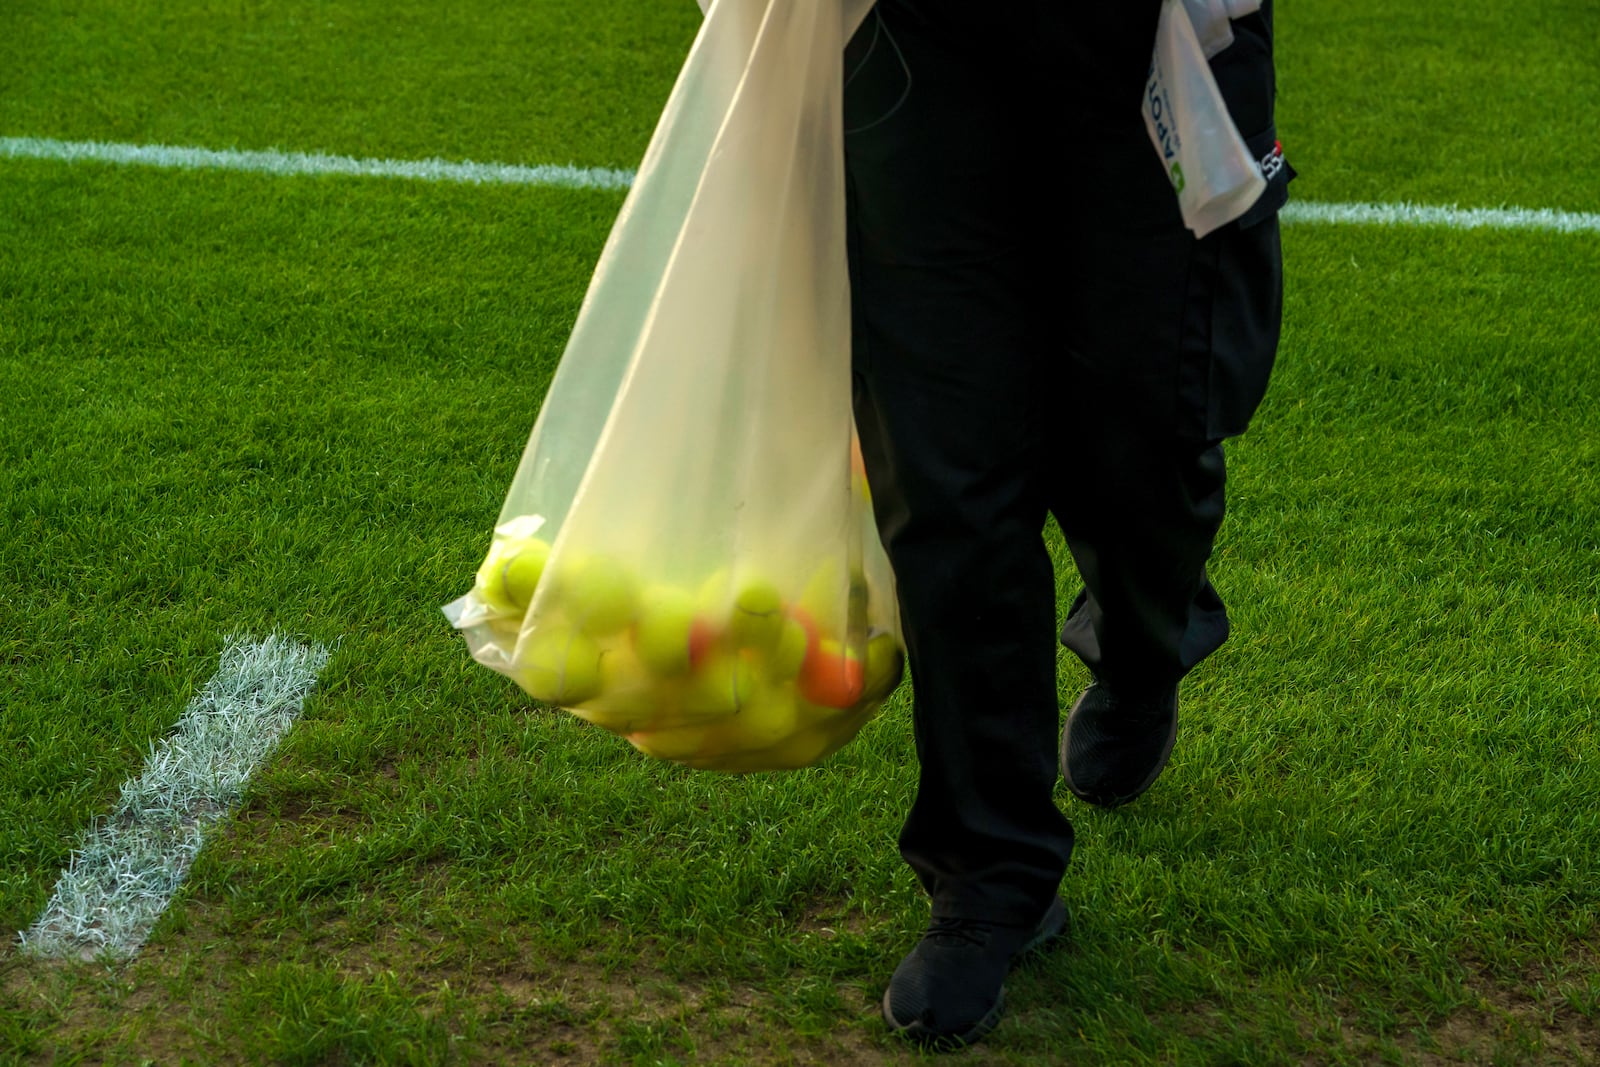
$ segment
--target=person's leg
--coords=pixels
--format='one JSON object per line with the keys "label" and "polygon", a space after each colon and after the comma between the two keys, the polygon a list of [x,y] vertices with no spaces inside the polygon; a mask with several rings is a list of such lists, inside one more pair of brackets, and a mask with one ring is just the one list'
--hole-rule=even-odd
{"label": "person's leg", "polygon": [[1191,442],[1160,433],[1146,437],[1102,423],[1096,453],[1116,452],[1122,465],[1119,480],[1076,479],[1071,498],[1056,505],[1085,586],[1069,612],[1061,640],[1090,667],[1096,681],[1072,706],[1062,738],[1060,765],[1068,788],[1081,799],[1107,808],[1126,803],[1147,791],[1165,767],[1177,739],[1179,679],[1226,640],[1229,622],[1222,600],[1206,576],[1205,566],[1224,511],[1225,468],[1221,443]]}
{"label": "person's leg", "polygon": [[[1096,680],[1127,693],[1151,693],[1168,689],[1225,641],[1230,627],[1224,603],[1206,576],[1205,565],[1223,516],[1225,473],[1222,446],[1172,442],[1169,454],[1152,456],[1147,481],[1074,493],[1074,499],[1059,506],[1063,513],[1077,512],[1069,541],[1084,584],[1071,607],[1060,638],[1089,667]],[[1120,510],[1132,523],[1077,522],[1084,511],[1098,507]],[[1159,499],[1154,486],[1166,482],[1168,495]]]}
{"label": "person's leg", "polygon": [[1027,216],[1015,186],[1019,145],[1008,79],[996,72],[985,17],[969,8],[885,0],[846,52],[846,140],[857,423],[879,527],[894,567],[913,681],[919,787],[901,836],[901,852],[931,896],[934,919],[927,934],[897,969],[884,996],[884,1016],[892,1028],[920,1041],[965,1043],[983,1035],[1000,1017],[1003,980],[1015,955],[1059,930],[1065,916],[1055,894],[1072,849],[1072,829],[1053,801],[1058,707],[1055,665],[1055,583],[1041,534],[1046,512],[1032,463],[1043,431],[1036,419],[1040,374],[1028,327],[1032,273]]}
{"label": "person's leg", "polygon": [[935,914],[1032,922],[1050,903],[1073,845],[1070,826],[1053,803],[1055,733],[1058,720],[1054,641],[1055,584],[1041,534],[1046,511],[1030,461],[1042,432],[1033,417],[1039,374],[1027,327],[1032,265],[1025,219],[1014,190],[1016,145],[1005,84],[989,73],[972,25],[928,5],[884,2],[846,50],[846,132],[857,422],[879,527],[894,567],[914,687],[920,786],[901,838],[902,852],[931,895]]}
{"label": "person's leg", "polygon": [[[1242,433],[1267,384],[1276,351],[1282,283],[1277,221],[1270,218],[1248,229],[1226,228],[1198,243],[1189,238],[1128,240],[1126,232],[1107,239],[1101,255],[1077,282],[1082,317],[1093,307],[1114,310],[1109,321],[1074,316],[1067,344],[1079,401],[1060,447],[1073,461],[1056,467],[1049,496],[1084,580],[1061,639],[1102,681],[1131,690],[1170,687],[1227,639],[1228,623],[1223,603],[1205,575],[1205,565],[1224,516],[1226,475],[1222,437]],[[1128,246],[1147,248],[1151,254],[1135,256]]]}
{"label": "person's leg", "polygon": [[[1069,181],[1070,195],[1088,202],[1116,190],[1104,209],[1078,218],[1064,231],[1056,308],[1045,328],[1059,340],[1058,393],[1069,401],[1063,433],[1043,461],[1050,503],[1067,539],[1085,585],[1069,614],[1061,639],[1093,672],[1096,682],[1070,714],[1061,762],[1069,785],[1079,797],[1110,806],[1142,793],[1162,770],[1176,734],[1176,683],[1228,637],[1227,612],[1204,570],[1224,514],[1225,469],[1221,439],[1244,431],[1267,385],[1277,346],[1283,280],[1275,211],[1290,173],[1285,168],[1253,214],[1198,241],[1183,227],[1174,196],[1135,108],[1106,107],[1081,111],[1074,133],[1098,150]],[[1262,16],[1235,25],[1239,44],[1221,57],[1239,121],[1267,124],[1249,139],[1271,151],[1270,5]],[[1084,65],[1101,64],[1098,85],[1134,84],[1147,59],[1134,37],[1084,57]]]}

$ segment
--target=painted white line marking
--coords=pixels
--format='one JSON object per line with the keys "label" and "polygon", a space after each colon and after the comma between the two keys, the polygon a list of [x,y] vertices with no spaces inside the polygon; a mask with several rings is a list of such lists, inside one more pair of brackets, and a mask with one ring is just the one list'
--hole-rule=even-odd
{"label": "painted white line marking", "polygon": [[105,955],[127,959],[137,953],[184,878],[207,833],[239,800],[249,778],[300,714],[302,705],[330,654],[325,646],[296,644],[276,635],[256,643],[228,639],[216,674],[190,702],[169,737],[153,745],[142,775],[124,783],[115,810],[89,827],[40,918],[20,936],[23,951],[45,957],[90,959]]}
{"label": "painted white line marking", "polygon": [[[0,137],[0,157],[66,161],[86,161],[176,169],[224,169],[283,176],[330,175],[400,178],[432,182],[545,186],[580,189],[625,190],[633,183],[633,170],[555,165],[530,166],[438,160],[397,160],[264,150],[221,150],[193,147],[69,141],[26,137]],[[1465,208],[1404,203],[1332,203],[1292,200],[1281,214],[1286,223],[1541,231],[1568,234],[1600,233],[1600,214],[1524,208]]]}
{"label": "painted white line marking", "polygon": [[1500,208],[1466,208],[1419,205],[1407,203],[1322,203],[1291,200],[1281,213],[1285,222],[1443,228],[1467,230],[1477,229],[1546,231],[1567,234],[1600,233],[1600,214],[1571,212],[1550,209]]}
{"label": "painted white line marking", "polygon": [[549,165],[527,166],[495,163],[455,162],[440,160],[393,160],[267,150],[220,150],[192,147],[61,141],[41,138],[5,137],[0,138],[0,158],[24,158],[71,162],[84,161],[174,169],[226,169],[273,175],[334,175],[400,178],[434,182],[547,186],[581,189],[621,190],[630,187],[634,176],[632,171],[603,168]]}

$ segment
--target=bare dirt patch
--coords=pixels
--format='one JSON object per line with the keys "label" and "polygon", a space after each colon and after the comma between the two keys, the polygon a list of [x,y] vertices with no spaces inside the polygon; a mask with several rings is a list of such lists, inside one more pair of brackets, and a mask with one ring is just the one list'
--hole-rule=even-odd
{"label": "bare dirt patch", "polygon": [[1426,1038],[1412,1036],[1400,1046],[1425,1067],[1448,1064],[1490,1064],[1508,1062],[1585,1065],[1600,1064],[1600,1015],[1586,1014],[1560,994],[1561,975],[1600,975],[1600,952],[1588,944],[1579,946],[1558,966],[1535,969],[1510,979],[1498,977],[1476,961],[1464,963],[1468,976],[1465,985],[1477,1002],[1455,1012],[1429,1028]]}
{"label": "bare dirt patch", "polygon": [[[849,1067],[909,1062],[910,1057],[865,1026],[844,1021],[823,1032],[797,1033],[773,1012],[769,991],[755,984],[679,978],[658,967],[646,945],[632,959],[550,958],[509,938],[473,946],[438,931],[331,920],[302,935],[280,936],[273,945],[236,954],[231,937],[212,923],[207,904],[191,901],[181,930],[148,946],[137,961],[120,966],[9,959],[0,970],[0,988],[19,1004],[47,1005],[51,1026],[26,1063],[80,1059],[86,1063],[202,1063],[223,1065],[262,1062],[263,1050],[250,1048],[248,1036],[267,1021],[242,1015],[262,1002],[245,995],[255,972],[286,962],[336,977],[352,989],[394,982],[424,1014],[435,1014],[451,1032],[461,1034],[450,1062],[581,1064],[663,1060],[697,1064],[830,1065]],[[861,1022],[874,1021],[876,1009],[860,991],[839,990]]]}
{"label": "bare dirt patch", "polygon": [[1339,1012],[1338,1025],[1347,1049],[1368,1064],[1402,1063],[1422,1067],[1519,1064],[1584,1067],[1600,1064],[1600,950],[1594,943],[1580,943],[1559,961],[1512,975],[1502,974],[1477,959],[1461,959],[1464,988],[1468,1003],[1440,1017],[1413,1020],[1398,1033],[1380,1034],[1356,1021],[1355,1009]]}
{"label": "bare dirt patch", "polygon": [[[604,953],[552,949],[543,931],[519,930],[464,916],[436,925],[386,918],[379,903],[370,916],[333,904],[285,932],[237,931],[227,905],[189,900],[181,916],[131,965],[29,961],[0,949],[0,1012],[38,1020],[37,1041],[22,1062],[245,1064],[271,1058],[256,1040],[281,1008],[257,984],[275,970],[329,984],[360,1005],[368,991],[393,991],[371,1011],[402,1010],[449,1035],[448,1062],[570,1064],[645,1062],[872,1067],[920,1060],[883,1034],[871,988],[818,978],[805,987],[826,1006],[805,1014],[792,1008],[805,975],[753,975],[742,981],[674,971],[647,941],[615,930]],[[1467,1003],[1443,1016],[1409,1018],[1394,1032],[1364,1027],[1355,1005],[1376,992],[1356,993],[1347,1001],[1305,1006],[1298,1023],[1303,1047],[1322,1050],[1307,1062],[1407,1063],[1433,1067],[1463,1064],[1600,1065],[1600,952],[1592,939],[1551,964],[1513,975],[1471,959],[1460,963]],[[795,938],[875,937],[871,922],[843,899],[798,903],[789,917]],[[1198,1037],[1231,1027],[1227,1006],[1206,999],[1167,1006],[1155,1019],[1165,1033]],[[1077,1062],[1060,1054],[1022,1053],[1001,1040],[940,1061],[965,1064]],[[415,886],[419,895],[444,900],[449,872],[429,867]],[[318,1062],[348,1062],[358,1057],[336,1055]]]}

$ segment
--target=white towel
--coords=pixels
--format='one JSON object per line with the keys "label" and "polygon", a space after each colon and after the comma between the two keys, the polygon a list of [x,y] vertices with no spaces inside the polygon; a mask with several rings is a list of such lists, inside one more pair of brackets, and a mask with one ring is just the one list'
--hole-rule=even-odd
{"label": "white towel", "polygon": [[1261,0],[1184,0],[1185,7],[1205,56],[1210,59],[1231,45],[1233,39],[1231,20],[1256,12],[1260,7]]}

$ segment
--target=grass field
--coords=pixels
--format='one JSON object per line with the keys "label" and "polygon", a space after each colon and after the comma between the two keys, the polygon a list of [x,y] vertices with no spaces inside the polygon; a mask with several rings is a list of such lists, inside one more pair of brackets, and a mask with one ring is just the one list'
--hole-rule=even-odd
{"label": "grass field", "polygon": [[[200,858],[141,956],[129,965],[46,963],[0,946],[0,1063],[901,1063],[917,1058],[883,1035],[875,1006],[890,971],[926,921],[926,905],[892,845],[916,780],[906,690],[840,755],[806,772],[741,778],[695,774],[650,761],[473,664],[437,609],[469,583],[621,193],[159,170],[10,159],[0,161],[0,817],[0,930],[22,930],[40,913],[73,846],[213,672],[226,637],[279,630],[336,646],[302,719]],[[1069,939],[1012,978],[1008,1021],[964,1060],[981,1063],[1584,1063],[1600,1061],[1600,368],[1595,346],[1600,240],[1582,235],[1295,225],[1285,229],[1289,297],[1279,372],[1254,428],[1230,448],[1230,508],[1213,572],[1233,611],[1234,639],[1185,684],[1185,727],[1170,770],[1138,805],[1104,814],[1061,795],[1081,842],[1066,883]],[[0,11],[0,136],[629,167],[636,164],[699,19],[693,2],[492,4],[14,1]],[[1594,0],[1516,6],[1280,0],[1280,128],[1302,199],[1600,210],[1600,57]],[[1063,658],[1063,699],[1085,679]],[[1064,592],[1076,578],[1053,537]]]}

